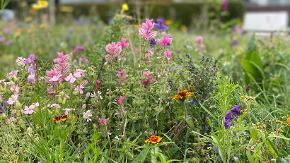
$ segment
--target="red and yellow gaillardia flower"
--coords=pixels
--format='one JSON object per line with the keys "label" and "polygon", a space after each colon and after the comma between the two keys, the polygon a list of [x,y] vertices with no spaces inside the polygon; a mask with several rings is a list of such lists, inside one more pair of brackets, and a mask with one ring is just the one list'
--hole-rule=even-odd
{"label": "red and yellow gaillardia flower", "polygon": [[193,95],[193,92],[190,91],[185,89],[186,90],[182,90],[177,93],[179,94],[174,95],[172,98],[172,99],[180,101],[184,101],[187,97],[189,97]]}
{"label": "red and yellow gaillardia flower", "polygon": [[65,114],[60,116],[54,116],[56,117],[52,118],[53,121],[57,123],[61,122],[66,121],[66,119],[69,117]]}
{"label": "red and yellow gaillardia flower", "polygon": [[145,140],[146,143],[150,143],[155,144],[160,142],[162,138],[159,136],[153,135],[149,137]]}
{"label": "red and yellow gaillardia flower", "polygon": [[287,120],[287,123],[290,127],[290,115]]}

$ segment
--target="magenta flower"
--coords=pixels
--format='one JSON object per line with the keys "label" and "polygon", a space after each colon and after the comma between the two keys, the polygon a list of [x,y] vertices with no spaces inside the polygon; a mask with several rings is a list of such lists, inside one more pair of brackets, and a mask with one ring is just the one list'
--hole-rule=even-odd
{"label": "magenta flower", "polygon": [[80,52],[79,53],[84,51],[84,46],[80,45],[76,46],[78,47],[75,47],[74,51],[76,52]]}
{"label": "magenta flower", "polygon": [[171,51],[170,50],[166,50],[164,53],[166,59],[169,61],[171,57]]}
{"label": "magenta flower", "polygon": [[228,9],[228,4],[229,6],[228,2],[229,4],[228,0],[222,0],[222,9],[225,11],[229,10]]}
{"label": "magenta flower", "polygon": [[143,22],[141,27],[142,29],[150,31],[151,30],[154,28],[154,24],[155,24],[153,20],[154,19],[146,19],[144,23]]}
{"label": "magenta flower", "polygon": [[124,97],[122,96],[120,96],[118,102],[119,105],[122,105],[124,101]]}
{"label": "magenta flower", "polygon": [[61,81],[61,74],[57,69],[53,69],[48,71],[47,70],[46,75],[48,83],[55,85],[59,82]]}
{"label": "magenta flower", "polygon": [[109,118],[99,118],[98,121],[101,126],[107,126],[109,122]]}
{"label": "magenta flower", "polygon": [[159,40],[159,42],[162,47],[169,46],[172,42],[173,39],[167,34],[162,35],[164,36]]}
{"label": "magenta flower", "polygon": [[121,37],[121,39],[119,43],[118,41],[118,45],[122,47],[123,48],[125,48],[129,46],[129,43],[127,43],[125,38]]}
{"label": "magenta flower", "polygon": [[122,83],[126,83],[127,81],[127,74],[125,70],[123,69],[122,69],[117,72],[118,79],[119,77],[119,82]]}
{"label": "magenta flower", "polygon": [[156,37],[157,33],[158,32],[154,32],[150,30],[145,30],[142,28],[140,28],[139,31],[139,35],[141,36],[146,40],[152,40]]}
{"label": "magenta flower", "polygon": [[146,88],[151,84],[153,79],[153,75],[152,72],[151,72],[147,70],[143,72],[143,74],[145,78],[145,80],[143,80],[142,79],[141,84]]}
{"label": "magenta flower", "polygon": [[62,65],[67,63],[68,57],[62,52],[58,52],[57,57],[58,58],[54,59],[54,63],[57,64]]}

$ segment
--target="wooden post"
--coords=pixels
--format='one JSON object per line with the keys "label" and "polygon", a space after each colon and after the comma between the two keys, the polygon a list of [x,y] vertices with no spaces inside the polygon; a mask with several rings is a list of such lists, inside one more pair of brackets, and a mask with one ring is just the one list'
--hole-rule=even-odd
{"label": "wooden post", "polygon": [[55,25],[55,0],[49,0],[49,17],[50,25],[53,25],[51,26]]}

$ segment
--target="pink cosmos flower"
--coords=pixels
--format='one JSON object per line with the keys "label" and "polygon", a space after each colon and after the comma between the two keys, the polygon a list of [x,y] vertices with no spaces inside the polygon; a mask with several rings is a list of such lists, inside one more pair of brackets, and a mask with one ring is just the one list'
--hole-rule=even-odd
{"label": "pink cosmos flower", "polygon": [[127,81],[127,74],[125,70],[123,69],[122,69],[117,72],[118,79],[119,77],[119,82],[122,83],[126,83]]}
{"label": "pink cosmos flower", "polygon": [[119,43],[118,41],[118,45],[122,47],[123,48],[125,48],[129,46],[129,43],[127,43],[125,38],[121,37],[121,39]]}
{"label": "pink cosmos flower", "polygon": [[76,71],[74,73],[74,77],[79,78],[83,77],[85,74],[84,72],[86,71],[81,69],[76,69]]}
{"label": "pink cosmos flower", "polygon": [[170,50],[166,50],[164,53],[166,59],[169,61],[171,57],[171,51]]}
{"label": "pink cosmos flower", "polygon": [[159,40],[159,42],[162,47],[169,46],[172,42],[173,39],[167,34],[162,35],[164,36]]}
{"label": "pink cosmos flower", "polygon": [[25,113],[23,114],[30,115],[34,112],[35,108],[39,106],[39,105],[38,101],[37,103],[34,103],[28,107],[29,106],[25,106],[25,108],[23,112]]}
{"label": "pink cosmos flower", "polygon": [[109,119],[110,118],[99,118],[98,121],[101,126],[105,126],[108,125]]}
{"label": "pink cosmos flower", "polygon": [[119,105],[122,105],[124,101],[124,97],[122,96],[120,96],[118,102]]}
{"label": "pink cosmos flower", "polygon": [[72,84],[76,81],[76,79],[72,74],[71,72],[69,75],[70,76],[68,76],[64,79]]}

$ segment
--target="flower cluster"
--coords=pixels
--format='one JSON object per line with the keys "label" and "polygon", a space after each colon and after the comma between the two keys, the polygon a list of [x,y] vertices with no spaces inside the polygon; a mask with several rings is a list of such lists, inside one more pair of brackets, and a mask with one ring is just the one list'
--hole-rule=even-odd
{"label": "flower cluster", "polygon": [[105,49],[106,53],[105,58],[106,62],[109,62],[113,60],[113,59],[117,59],[121,57],[121,53],[123,49],[129,46],[129,43],[127,43],[125,38],[122,37],[120,41],[121,42],[115,43],[117,42],[112,42],[106,45]]}
{"label": "flower cluster", "polygon": [[224,119],[224,127],[227,129],[231,127],[231,124],[230,123],[234,117],[235,116],[239,116],[241,113],[240,109],[240,105],[234,105],[232,109],[226,113],[226,115]]}
{"label": "flower cluster", "polygon": [[[148,41],[149,44],[151,48],[147,50],[144,56],[144,57],[147,61],[154,53],[153,47],[159,44],[162,49],[164,49],[164,55],[167,61],[169,61],[171,57],[171,52],[169,49],[165,49],[172,44],[173,38],[165,32],[166,30],[167,32],[168,28],[165,24],[164,26],[164,20],[161,18],[159,18],[156,23],[152,20],[154,19],[146,19],[145,22],[144,21],[139,29],[139,34],[144,40]],[[161,35],[160,39],[157,38],[158,34],[158,32],[157,31],[153,31],[153,29],[156,29],[162,32]]]}
{"label": "flower cluster", "polygon": [[35,83],[36,79],[36,58],[34,54],[32,54],[26,59],[25,59],[24,63],[29,66],[28,68],[28,72],[29,74],[27,79],[28,83]]}

